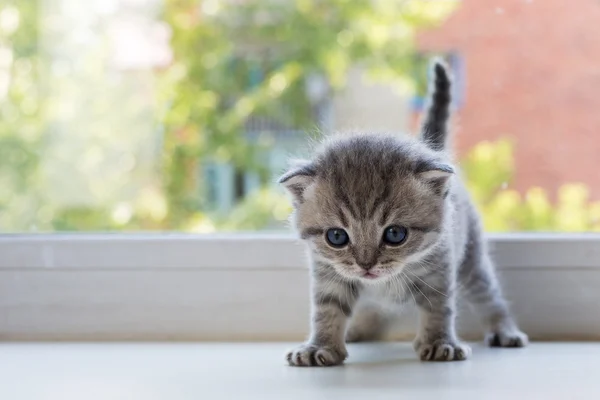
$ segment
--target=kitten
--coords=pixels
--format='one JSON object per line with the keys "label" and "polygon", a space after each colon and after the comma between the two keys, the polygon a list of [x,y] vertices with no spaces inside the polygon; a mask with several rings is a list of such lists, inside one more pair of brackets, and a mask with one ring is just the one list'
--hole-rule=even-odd
{"label": "kitten", "polygon": [[420,329],[413,346],[422,361],[464,360],[470,356],[470,348],[458,339],[455,328],[456,298],[459,291],[473,304],[488,328],[487,342],[490,346],[523,347],[529,340],[519,329],[511,317],[488,253],[477,213],[447,154],[447,143],[451,80],[446,66],[437,59],[433,64],[429,104],[418,140],[414,138],[375,134],[353,134],[339,136],[324,143],[312,160],[298,163],[278,180],[291,195],[294,207],[293,223],[310,250],[311,274],[311,332],[308,341],[287,354],[288,364],[298,366],[328,366],[341,364],[347,356],[345,341],[375,340],[382,337],[394,316],[389,305],[398,305],[413,299],[419,308]]}

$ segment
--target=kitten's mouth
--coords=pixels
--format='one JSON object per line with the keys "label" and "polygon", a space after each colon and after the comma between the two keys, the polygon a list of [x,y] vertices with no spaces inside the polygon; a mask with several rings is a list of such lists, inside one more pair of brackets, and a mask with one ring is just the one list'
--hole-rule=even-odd
{"label": "kitten's mouth", "polygon": [[379,277],[379,275],[374,274],[367,271],[362,276],[363,278],[370,279],[375,279]]}

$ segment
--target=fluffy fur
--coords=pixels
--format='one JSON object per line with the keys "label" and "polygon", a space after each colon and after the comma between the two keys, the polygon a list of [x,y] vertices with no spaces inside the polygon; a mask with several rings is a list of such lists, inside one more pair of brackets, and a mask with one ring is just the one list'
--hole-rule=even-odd
{"label": "fluffy fur", "polygon": [[[519,330],[510,315],[489,257],[478,216],[452,164],[446,148],[450,102],[451,82],[446,65],[437,60],[433,65],[429,105],[423,123],[419,139],[380,134],[346,134],[329,140],[322,145],[312,160],[298,163],[279,179],[290,194],[294,205],[293,223],[310,250],[312,315],[309,340],[287,354],[288,364],[299,366],[326,366],[341,364],[347,356],[345,342],[380,339],[395,316],[388,306],[414,300],[420,310],[420,329],[413,346],[421,360],[449,361],[467,359],[471,349],[458,339],[455,330],[455,303],[459,291],[474,305],[488,328],[487,343],[492,346],[521,347],[527,343],[527,336]],[[399,245],[386,244],[383,239],[385,228],[398,225],[407,229],[407,238]],[[348,244],[333,247],[327,239],[327,231],[332,228],[343,229],[348,235]]]}

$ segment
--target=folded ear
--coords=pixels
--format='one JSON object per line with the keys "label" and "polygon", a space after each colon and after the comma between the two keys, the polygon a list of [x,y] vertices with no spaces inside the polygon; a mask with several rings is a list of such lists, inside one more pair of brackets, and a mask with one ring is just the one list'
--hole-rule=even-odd
{"label": "folded ear", "polygon": [[438,195],[445,195],[447,183],[449,179],[454,173],[454,169],[451,165],[444,162],[433,160],[424,160],[417,163],[417,166],[415,172],[418,178],[424,181],[430,185]]}
{"label": "folded ear", "polygon": [[282,184],[289,193],[291,194],[295,201],[302,203],[304,199],[303,196],[304,192],[309,185],[313,182],[316,175],[316,171],[313,165],[307,161],[295,161],[290,169],[279,178],[278,183]]}

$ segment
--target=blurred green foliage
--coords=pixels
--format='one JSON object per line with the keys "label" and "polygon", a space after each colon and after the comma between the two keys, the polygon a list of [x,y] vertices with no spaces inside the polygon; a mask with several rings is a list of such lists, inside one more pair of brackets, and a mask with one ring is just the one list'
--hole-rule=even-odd
{"label": "blurred green foliage", "polygon": [[[264,116],[295,129],[310,130],[314,128],[313,106],[308,88],[310,78],[321,77],[329,84],[329,94],[344,87],[348,67],[361,64],[373,77],[401,85],[412,82],[407,72],[414,61],[413,39],[417,28],[438,22],[454,8],[455,2],[332,0],[327,2],[312,0],[279,1],[271,0],[250,0],[239,2],[184,0],[166,0],[164,18],[173,29],[172,45],[175,62],[164,74],[164,95],[169,105],[164,121],[165,127],[164,173],[168,212],[165,223],[166,228],[176,229],[202,211],[202,195],[196,175],[200,162],[208,158],[232,163],[242,169],[261,168],[255,162],[257,149],[244,140],[244,124],[248,118]],[[235,223],[225,221],[221,226],[236,229]],[[240,225],[246,228],[256,228],[254,222]],[[248,208],[251,200],[239,206]],[[234,212],[231,218],[235,218],[240,213]]]}
{"label": "blurred green foliage", "polygon": [[522,194],[510,187],[516,173],[513,155],[513,144],[508,140],[499,140],[495,142],[482,142],[475,146],[461,163],[464,176],[477,206],[483,215],[485,228],[488,232],[540,231],[583,232],[600,230],[600,202],[590,202],[588,188],[582,183],[566,184],[560,187],[553,202],[544,187],[531,187]]}
{"label": "blurred green foliage", "polygon": [[[211,215],[207,210],[201,168],[208,161],[229,162],[241,170],[260,170],[261,143],[248,143],[243,132],[249,117],[266,117],[294,130],[315,131],[314,103],[310,93],[310,80],[316,77],[328,83],[327,96],[344,87],[349,66],[362,65],[373,77],[397,85],[410,85],[409,67],[412,60],[415,29],[441,21],[453,8],[457,2],[335,0],[325,2],[313,0],[276,1],[268,0],[225,1],[205,0],[164,0],[160,19],[170,28],[173,62],[158,72],[159,82],[149,89],[143,71],[129,74],[111,69],[110,16],[117,11],[91,4],[87,11],[75,4],[49,3],[42,8],[42,0],[0,0],[0,231],[59,230],[163,230],[256,229],[267,224],[267,216],[280,208],[270,206],[284,195],[259,189],[228,215]],[[149,151],[134,148],[142,139],[161,147],[153,178],[139,176],[142,163],[148,168]],[[158,108],[153,122],[147,111]]]}
{"label": "blurred green foliage", "polygon": [[10,1],[2,0],[0,11],[0,99],[0,174],[0,227],[4,230],[27,227],[34,223],[37,217],[36,213],[42,203],[42,194],[39,190],[38,157],[42,138],[40,134],[44,118],[41,102],[41,87],[39,83],[39,33],[37,19],[39,3],[31,1]]}
{"label": "blurred green foliage", "polygon": [[[210,161],[230,163],[240,170],[265,173],[260,155],[271,143],[248,142],[244,133],[249,117],[265,117],[283,127],[313,132],[315,127],[315,106],[310,87],[314,78],[327,82],[326,97],[345,87],[348,68],[358,65],[372,78],[409,92],[420,89],[424,79],[415,79],[415,68],[421,65],[412,46],[417,29],[441,22],[455,8],[459,1],[279,0],[218,1],[214,0],[164,0],[161,17],[171,30],[172,63],[158,72],[156,87],[147,88],[147,79],[107,70],[110,44],[102,41],[66,73],[45,54],[41,44],[50,37],[44,27],[63,29],[41,12],[41,0],[0,0],[0,231],[179,230],[201,232],[282,228],[291,209],[283,192],[267,186],[246,197],[227,215],[207,212],[201,166]],[[600,203],[591,203],[584,185],[567,185],[561,188],[554,203],[542,188],[532,188],[522,195],[508,188],[515,172],[510,142],[480,143],[464,161],[464,171],[489,231],[532,230],[586,231],[600,228]],[[149,151],[132,148],[140,140],[152,141]],[[77,197],[69,205],[56,201],[56,194]],[[65,105],[50,95],[58,89],[70,103]],[[144,129],[141,139],[128,131],[131,124]],[[141,164],[154,175],[149,179],[137,170]],[[64,130],[85,134],[66,137]],[[43,163],[55,159],[52,171]],[[73,190],[83,183],[87,192]],[[158,109],[153,119],[147,110]]]}

